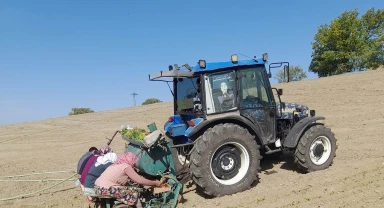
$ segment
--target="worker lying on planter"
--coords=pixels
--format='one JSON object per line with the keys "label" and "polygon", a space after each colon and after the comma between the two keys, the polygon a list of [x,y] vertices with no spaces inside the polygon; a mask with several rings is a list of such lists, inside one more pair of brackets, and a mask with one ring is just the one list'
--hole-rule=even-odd
{"label": "worker lying on planter", "polygon": [[76,182],[76,186],[80,185],[82,191],[84,191],[84,186],[83,186],[87,175],[90,168],[94,165],[96,161],[99,156],[102,156],[110,152],[111,152],[111,150],[108,145],[107,147],[103,147],[99,150],[95,147],[91,147],[88,152],[83,155],[80,159],[78,163],[77,170],[78,178],[79,178]]}
{"label": "worker lying on planter", "polygon": [[90,158],[90,157],[94,155],[98,150],[96,147],[91,147],[79,160],[78,162],[77,169],[78,178],[80,178],[82,171],[83,170],[85,165]]}

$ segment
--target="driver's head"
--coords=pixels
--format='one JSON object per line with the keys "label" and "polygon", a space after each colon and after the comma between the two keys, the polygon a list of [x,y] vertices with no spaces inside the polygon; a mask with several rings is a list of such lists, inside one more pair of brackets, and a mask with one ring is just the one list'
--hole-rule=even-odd
{"label": "driver's head", "polygon": [[227,93],[227,89],[228,89],[227,83],[223,82],[221,84],[221,90],[223,94],[226,94]]}

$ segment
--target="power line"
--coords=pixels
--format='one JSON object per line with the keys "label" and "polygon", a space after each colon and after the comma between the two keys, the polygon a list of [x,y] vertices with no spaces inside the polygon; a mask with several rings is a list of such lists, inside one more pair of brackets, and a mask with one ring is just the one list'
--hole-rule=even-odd
{"label": "power line", "polygon": [[133,96],[133,105],[136,106],[136,96],[139,94],[135,93],[130,94]]}

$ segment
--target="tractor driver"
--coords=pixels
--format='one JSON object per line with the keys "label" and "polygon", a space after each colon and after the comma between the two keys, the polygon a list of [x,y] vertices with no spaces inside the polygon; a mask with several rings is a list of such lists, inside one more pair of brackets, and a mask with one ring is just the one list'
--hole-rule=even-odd
{"label": "tractor driver", "polygon": [[197,90],[194,98],[193,99],[194,110],[201,110],[202,106],[201,108],[201,81],[199,77],[196,81],[197,86]]}
{"label": "tractor driver", "polygon": [[196,81],[197,86],[196,99],[197,97],[200,101],[201,97],[201,83],[200,76]]}

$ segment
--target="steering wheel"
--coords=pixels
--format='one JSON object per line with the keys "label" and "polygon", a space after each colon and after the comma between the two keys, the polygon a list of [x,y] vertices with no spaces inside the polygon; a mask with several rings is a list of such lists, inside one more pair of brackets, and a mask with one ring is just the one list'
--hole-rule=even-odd
{"label": "steering wheel", "polygon": [[245,99],[246,100],[252,103],[254,103],[261,104],[260,99],[257,97],[248,95]]}

